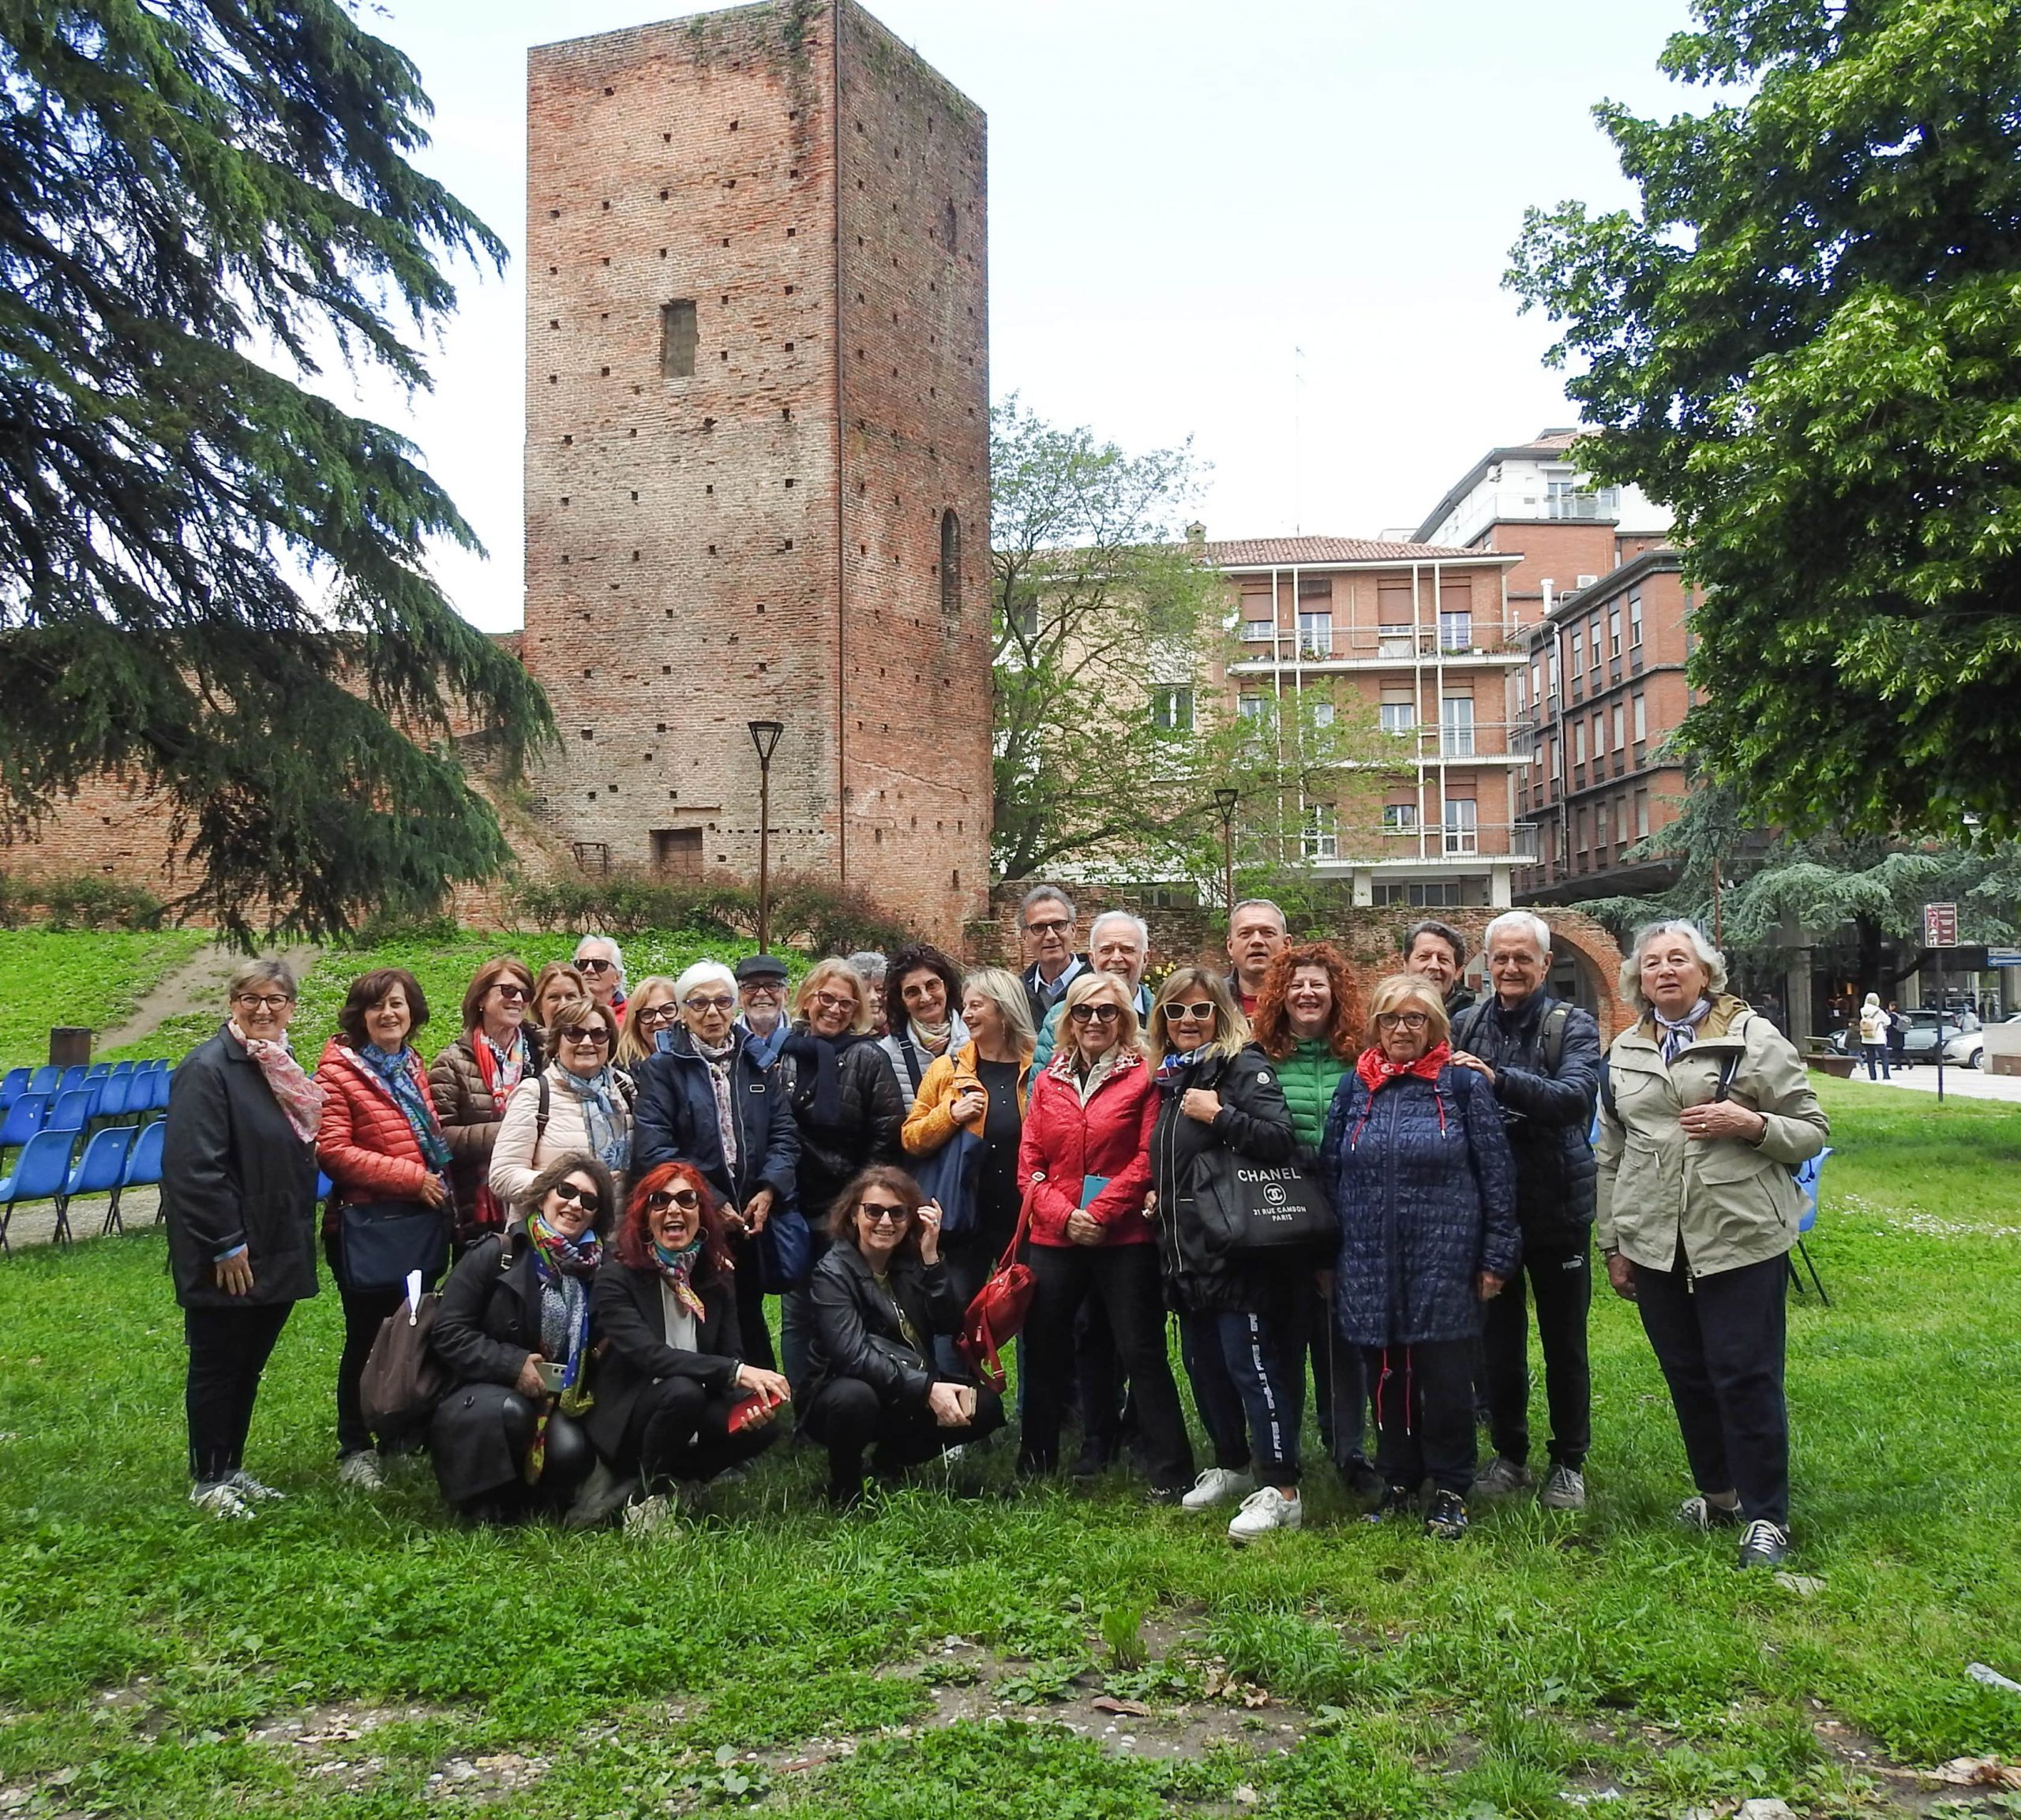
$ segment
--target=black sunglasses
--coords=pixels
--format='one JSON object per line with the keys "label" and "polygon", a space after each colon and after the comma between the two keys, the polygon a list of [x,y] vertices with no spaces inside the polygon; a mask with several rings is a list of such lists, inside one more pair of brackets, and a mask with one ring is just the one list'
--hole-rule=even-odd
{"label": "black sunglasses", "polygon": [[685,1210],[694,1210],[700,1205],[700,1196],[695,1189],[688,1189],[654,1191],[647,1196],[646,1204],[649,1211],[658,1211],[671,1206],[677,1206]]}
{"label": "black sunglasses", "polygon": [[601,1210],[602,1204],[601,1196],[593,1189],[587,1189],[572,1182],[564,1182],[557,1184],[553,1192],[561,1199],[576,1204],[593,1215]]}

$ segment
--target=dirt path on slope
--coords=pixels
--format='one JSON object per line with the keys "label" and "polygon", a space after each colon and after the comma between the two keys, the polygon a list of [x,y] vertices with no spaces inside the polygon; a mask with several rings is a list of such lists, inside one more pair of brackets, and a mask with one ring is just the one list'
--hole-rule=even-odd
{"label": "dirt path on slope", "polygon": [[[93,1048],[103,1052],[141,1040],[171,1018],[199,1013],[222,1013],[227,982],[245,958],[238,950],[214,944],[208,946],[165,976],[144,995],[129,1017],[119,1025],[96,1034]],[[321,949],[310,945],[268,951],[287,961],[298,979],[304,976],[320,957]]]}

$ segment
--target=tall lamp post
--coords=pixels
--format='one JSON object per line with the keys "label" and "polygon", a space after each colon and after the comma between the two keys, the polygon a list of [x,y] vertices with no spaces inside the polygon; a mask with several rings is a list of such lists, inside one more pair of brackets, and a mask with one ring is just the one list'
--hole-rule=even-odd
{"label": "tall lamp post", "polygon": [[1225,908],[1232,918],[1234,904],[1234,858],[1232,832],[1235,814],[1239,799],[1239,792],[1232,788],[1223,788],[1214,792],[1214,807],[1220,820],[1224,837]]}
{"label": "tall lamp post", "polygon": [[753,720],[747,723],[760,766],[760,810],[757,941],[760,953],[769,952],[770,885],[769,881],[769,769],[773,755],[784,729],[783,724],[777,721]]}

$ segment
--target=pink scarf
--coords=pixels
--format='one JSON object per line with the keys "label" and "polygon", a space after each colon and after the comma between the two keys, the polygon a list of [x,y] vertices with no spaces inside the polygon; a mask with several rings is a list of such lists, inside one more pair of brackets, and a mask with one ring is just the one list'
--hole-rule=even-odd
{"label": "pink scarf", "polygon": [[228,1022],[227,1030],[261,1069],[266,1082],[296,1135],[305,1143],[314,1140],[328,1090],[308,1076],[284,1043],[249,1038],[234,1019]]}

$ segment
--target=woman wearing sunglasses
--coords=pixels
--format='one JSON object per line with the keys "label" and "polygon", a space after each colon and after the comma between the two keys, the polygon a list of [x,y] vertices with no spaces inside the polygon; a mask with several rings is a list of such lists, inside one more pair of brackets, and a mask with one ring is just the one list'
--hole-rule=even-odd
{"label": "woman wearing sunglasses", "polygon": [[1228,1531],[1236,1541],[1301,1526],[1299,1437],[1304,1407],[1304,1355],[1310,1323],[1310,1271],[1290,1260],[1234,1258],[1213,1251],[1197,1210],[1195,1172],[1204,1154],[1223,1148],[1267,1167],[1288,1162],[1296,1141],[1275,1065],[1254,1044],[1223,975],[1182,966],[1164,982],[1152,1009],[1150,1049],[1160,1058],[1155,1075],[1159,1105],[1150,1146],[1155,1223],[1166,1296],[1179,1315],[1183,1361],[1215,1457],[1181,1502],[1198,1512],[1241,1498]]}
{"label": "woman wearing sunglasses", "polygon": [[838,1508],[853,1507],[863,1496],[865,1459],[879,1480],[891,1481],[953,1446],[980,1440],[1003,1424],[1002,1402],[988,1389],[946,1378],[933,1364],[933,1336],[958,1331],[966,1312],[939,1253],[940,1210],[902,1169],[876,1165],[858,1174],[835,1199],[828,1221],[832,1246],[816,1269],[808,1293],[814,1316],[801,1421],[809,1437],[828,1450],[830,1501]]}
{"label": "woman wearing sunglasses", "polygon": [[756,1457],[777,1436],[774,1421],[791,1401],[783,1376],[744,1361],[727,1223],[702,1174],[689,1163],[670,1163],[651,1169],[634,1188],[613,1247],[598,1274],[592,1299],[593,1325],[604,1346],[587,1432],[618,1479],[645,1493],[627,1516],[627,1528],[649,1530],[665,1518],[676,1485],[703,1483]]}
{"label": "woman wearing sunglasses", "polygon": [[1029,1222],[1027,1257],[1035,1286],[1024,1328],[1022,1470],[1043,1474],[1055,1470],[1067,1387],[1073,1372],[1074,1316],[1091,1296],[1108,1316],[1120,1361],[1136,1398],[1143,1453],[1156,1501],[1176,1504],[1194,1485],[1191,1451],[1167,1354],[1160,1271],[1145,1204],[1150,1185],[1149,1144],[1158,1104],[1128,984],[1115,975],[1098,972],[1079,975],[1066,992],[1059,1050],[1033,1080],[1021,1141],[1018,1177]]}
{"label": "woman wearing sunglasses", "polygon": [[526,1200],[539,1172],[561,1156],[585,1154],[595,1156],[617,1178],[621,1194],[630,1165],[633,1125],[633,1083],[611,1060],[619,1028],[617,1015],[592,999],[565,1001],[557,1010],[547,1034],[551,1055],[545,1069],[521,1081],[510,1098],[494,1148],[488,1182],[493,1193],[511,1209]]}
{"label": "woman wearing sunglasses", "polygon": [[486,1234],[504,1230],[505,1205],[490,1190],[488,1178],[492,1155],[511,1095],[521,1080],[538,1072],[542,1058],[537,1033],[528,1024],[534,980],[527,966],[513,957],[489,959],[476,971],[463,998],[460,1035],[437,1054],[428,1073],[429,1090],[450,1152],[456,1215],[452,1238],[458,1256]]}
{"label": "woman wearing sunglasses", "polygon": [[1447,1015],[1438,984],[1419,975],[1398,974],[1380,981],[1371,996],[1366,1044],[1352,1072],[1342,1077],[1329,1114],[1319,1166],[1342,1229],[1335,1271],[1335,1316],[1343,1339],[1362,1348],[1378,1424],[1377,1470],[1387,1488],[1370,1521],[1415,1511],[1420,1487],[1428,1479],[1433,1491],[1423,1525],[1427,1535],[1452,1541],[1465,1533],[1475,1451],[1472,1369],[1484,1302],[1498,1292],[1520,1258],[1513,1158],[1491,1088],[1479,1073],[1452,1066]]}
{"label": "woman wearing sunglasses", "polygon": [[592,1483],[598,1456],[579,1418],[587,1401],[592,1283],[614,1215],[616,1191],[609,1170],[594,1156],[561,1156],[531,1181],[520,1226],[508,1235],[487,1235],[463,1256],[444,1285],[429,1345],[452,1382],[433,1415],[429,1444],[444,1499],[471,1521],[500,1521],[567,1510]]}

